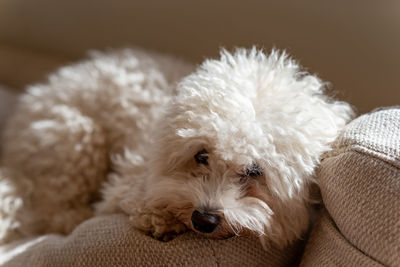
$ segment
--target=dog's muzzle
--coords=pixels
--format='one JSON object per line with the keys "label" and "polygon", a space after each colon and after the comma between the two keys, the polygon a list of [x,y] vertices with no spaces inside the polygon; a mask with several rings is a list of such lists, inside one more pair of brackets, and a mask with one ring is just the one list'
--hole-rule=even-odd
{"label": "dog's muzzle", "polygon": [[218,214],[209,213],[205,212],[201,212],[197,210],[196,210],[192,212],[191,220],[194,228],[200,232],[205,233],[212,233],[219,224],[220,224],[221,218]]}

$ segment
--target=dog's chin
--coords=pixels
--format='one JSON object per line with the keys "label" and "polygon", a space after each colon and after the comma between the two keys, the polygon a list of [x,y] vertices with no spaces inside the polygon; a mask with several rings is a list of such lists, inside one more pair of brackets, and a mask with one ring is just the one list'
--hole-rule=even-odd
{"label": "dog's chin", "polygon": [[227,230],[222,230],[217,228],[214,232],[210,233],[203,233],[191,227],[190,229],[196,233],[207,238],[212,239],[228,239],[238,235],[234,234],[236,233],[225,231]]}
{"label": "dog's chin", "polygon": [[251,236],[252,232],[243,228],[241,231],[234,231],[232,227],[227,223],[224,220],[213,232],[209,233],[205,233],[195,229],[192,223],[186,223],[187,228],[196,233],[207,238],[212,239],[227,239],[238,236]]}

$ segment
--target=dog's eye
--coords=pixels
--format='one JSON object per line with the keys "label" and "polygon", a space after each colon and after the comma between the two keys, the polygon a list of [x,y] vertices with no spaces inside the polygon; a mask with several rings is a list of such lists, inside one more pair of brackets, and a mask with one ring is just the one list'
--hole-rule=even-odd
{"label": "dog's eye", "polygon": [[206,149],[204,149],[200,150],[200,151],[196,153],[194,157],[196,162],[199,164],[208,165],[208,153]]}
{"label": "dog's eye", "polygon": [[255,178],[263,175],[263,171],[261,167],[260,167],[256,164],[254,164],[246,168],[244,172],[244,176],[251,177]]}

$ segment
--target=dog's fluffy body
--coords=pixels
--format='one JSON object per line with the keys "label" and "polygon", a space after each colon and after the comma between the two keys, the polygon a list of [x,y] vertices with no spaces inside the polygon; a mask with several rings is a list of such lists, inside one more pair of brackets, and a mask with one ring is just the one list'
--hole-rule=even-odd
{"label": "dog's fluffy body", "polygon": [[21,97],[15,113],[11,118],[5,133],[2,164],[0,202],[0,234],[3,241],[46,232],[68,233],[79,223],[95,214],[122,212],[128,214],[136,227],[164,239],[187,229],[198,231],[191,219],[193,211],[216,213],[222,220],[211,233],[202,233],[210,237],[226,237],[236,234],[256,234],[279,245],[284,245],[299,237],[309,224],[308,206],[310,185],[314,180],[314,171],[323,153],[329,150],[329,145],[353,114],[349,104],[332,100],[323,94],[324,84],[316,77],[303,72],[299,65],[284,54],[274,51],[267,55],[260,51],[239,49],[233,54],[223,51],[219,60],[208,60],[195,71],[193,66],[170,57],[128,49],[109,53],[94,53],[91,59],[75,65],[63,68],[49,78],[48,83],[33,86]]}

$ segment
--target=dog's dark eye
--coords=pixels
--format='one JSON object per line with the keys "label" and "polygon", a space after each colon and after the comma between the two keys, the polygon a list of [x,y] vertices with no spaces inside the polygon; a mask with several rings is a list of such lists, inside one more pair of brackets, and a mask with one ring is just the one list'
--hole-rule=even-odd
{"label": "dog's dark eye", "polygon": [[208,153],[206,149],[204,149],[200,150],[200,151],[196,153],[194,157],[196,162],[199,164],[208,165]]}
{"label": "dog's dark eye", "polygon": [[261,167],[260,168],[257,164],[253,164],[245,169],[244,176],[251,177],[255,178],[263,175],[263,171]]}

